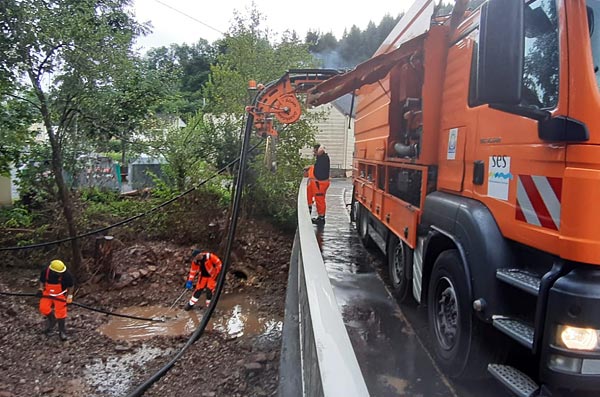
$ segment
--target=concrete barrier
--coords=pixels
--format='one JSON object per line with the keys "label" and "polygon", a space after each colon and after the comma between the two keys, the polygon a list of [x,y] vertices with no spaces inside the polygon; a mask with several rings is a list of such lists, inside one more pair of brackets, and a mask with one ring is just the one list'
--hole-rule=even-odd
{"label": "concrete barrier", "polygon": [[369,396],[368,391],[342,318],[317,242],[307,205],[305,179],[301,184],[298,196],[298,225],[291,258],[282,341],[282,349],[280,367],[279,396],[293,396]]}

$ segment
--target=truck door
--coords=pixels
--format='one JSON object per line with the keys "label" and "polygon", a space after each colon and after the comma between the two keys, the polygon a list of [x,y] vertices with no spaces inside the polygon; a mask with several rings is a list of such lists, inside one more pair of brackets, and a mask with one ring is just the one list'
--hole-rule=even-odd
{"label": "truck door", "polygon": [[471,40],[466,37],[461,39],[449,48],[442,98],[441,128],[439,153],[438,190],[461,192],[464,186],[466,153],[468,136],[471,132],[467,126],[468,116],[468,109],[465,103],[469,91],[470,65],[473,45]]}
{"label": "truck door", "polygon": [[[522,84],[522,100],[518,106],[502,108],[474,103],[474,95],[471,91],[469,104],[471,125],[474,129],[473,156],[466,164],[471,175],[478,174],[476,178],[466,178],[474,197],[483,202],[492,212],[503,234],[518,241],[526,241],[537,248],[556,253],[560,228],[562,179],[565,165],[565,144],[540,139],[538,130],[539,122],[531,117],[525,117],[524,109],[547,111],[551,114],[568,114],[568,68],[565,31],[559,31],[559,26],[566,26],[565,15],[559,12],[556,0],[536,0],[525,4],[524,21],[525,26],[524,69]],[[476,74],[472,73],[471,80],[476,79]]]}

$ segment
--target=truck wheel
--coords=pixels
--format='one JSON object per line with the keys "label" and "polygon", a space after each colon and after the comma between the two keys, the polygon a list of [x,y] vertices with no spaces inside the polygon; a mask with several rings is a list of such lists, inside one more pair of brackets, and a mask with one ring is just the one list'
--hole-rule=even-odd
{"label": "truck wheel", "polygon": [[399,240],[397,236],[391,234],[387,253],[388,263],[388,276],[392,292],[399,302],[401,302],[405,300],[410,290],[410,280],[407,275],[412,264],[409,249],[404,242]]}
{"label": "truck wheel", "polygon": [[473,316],[466,277],[461,258],[457,250],[453,249],[442,252],[438,257],[434,265],[429,284],[428,293],[428,311],[429,329],[435,352],[436,360],[444,372],[452,378],[473,379],[480,378],[485,375],[485,368],[490,359],[483,351],[484,345],[480,340],[483,324]]}
{"label": "truck wheel", "polygon": [[368,233],[368,221],[369,213],[362,204],[358,203],[357,206],[357,210],[358,210],[356,215],[357,219],[357,228],[359,236],[365,247],[369,248],[373,246],[373,241]]}

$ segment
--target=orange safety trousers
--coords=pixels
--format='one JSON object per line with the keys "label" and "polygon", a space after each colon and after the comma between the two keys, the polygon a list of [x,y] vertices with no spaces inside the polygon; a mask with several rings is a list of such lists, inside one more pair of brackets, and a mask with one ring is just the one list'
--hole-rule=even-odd
{"label": "orange safety trousers", "polygon": [[326,199],[325,201],[326,192],[330,185],[330,180],[319,181],[321,180],[315,180],[315,199],[317,210],[318,216],[325,216],[326,212]]}
{"label": "orange safety trousers", "polygon": [[307,199],[308,205],[310,208],[313,204],[313,200],[315,199],[316,189],[316,180],[314,176],[314,166],[310,166],[308,170],[307,192]]}
{"label": "orange safety trousers", "polygon": [[54,314],[56,319],[65,319],[67,316],[67,306],[65,292],[67,291],[62,291],[62,284],[52,284],[46,283],[43,292],[43,296],[51,296],[53,299],[47,298],[41,298],[39,306],[40,313],[45,316],[48,316],[52,311],[52,307],[54,307]]}
{"label": "orange safety trousers", "polygon": [[206,292],[207,306],[211,298],[214,293],[216,285],[216,280],[211,277],[204,277],[200,276],[198,281],[196,285],[196,288],[194,292],[189,301],[189,305],[195,305],[201,295],[202,291],[206,288],[211,292]]}
{"label": "orange safety trousers", "polygon": [[204,277],[200,276],[196,285],[196,291],[201,290],[205,288],[207,288],[213,292],[213,294],[216,286],[216,280],[211,277]]}

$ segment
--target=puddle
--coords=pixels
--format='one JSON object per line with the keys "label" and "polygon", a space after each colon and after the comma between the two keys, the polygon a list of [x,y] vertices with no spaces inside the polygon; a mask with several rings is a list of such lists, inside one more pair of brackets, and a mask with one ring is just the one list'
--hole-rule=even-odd
{"label": "puddle", "polygon": [[105,396],[123,396],[132,386],[131,381],[134,377],[134,373],[139,372],[139,367],[159,356],[172,354],[172,349],[166,350],[152,347],[142,346],[141,349],[133,353],[127,353],[109,358],[104,360],[99,358],[95,359],[93,363],[85,366],[84,373],[86,383],[94,389],[98,393]]}
{"label": "puddle", "polygon": [[233,294],[221,296],[217,308],[216,317],[213,313],[213,320],[208,327],[232,337],[251,336],[260,335],[272,339],[278,338],[281,334],[283,323],[280,318],[276,318],[258,315],[259,309],[258,303],[253,299],[240,295]]}
{"label": "puddle", "polygon": [[188,335],[192,333],[200,323],[201,318],[201,314],[196,311],[186,312],[180,309],[170,309],[165,307],[155,306],[146,306],[142,307],[130,307],[119,310],[119,314],[123,314],[149,318],[162,317],[167,318],[165,322],[154,321],[154,322],[118,317],[112,317],[109,322],[99,327],[98,331],[114,340],[126,340],[131,341],[147,339],[154,336],[175,336]]}
{"label": "puddle", "polygon": [[[148,318],[162,317],[166,318],[166,322],[152,322],[119,317],[112,317],[109,322],[98,328],[99,332],[114,340],[124,340],[131,341],[147,339],[156,336],[188,336],[199,326],[206,309],[200,308],[187,312],[179,308],[173,309],[157,306],[146,306],[144,307],[130,307],[122,309],[118,313]],[[259,306],[256,301],[243,295],[232,294],[221,296],[217,307],[207,328],[208,330],[212,329],[234,338],[245,336],[259,336],[274,340],[281,335],[283,324],[280,318],[259,315]],[[203,297],[199,302],[203,302]]]}

